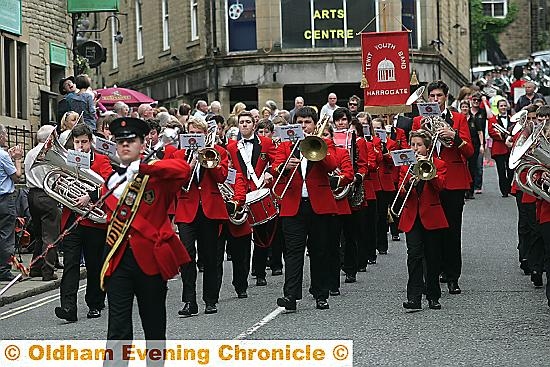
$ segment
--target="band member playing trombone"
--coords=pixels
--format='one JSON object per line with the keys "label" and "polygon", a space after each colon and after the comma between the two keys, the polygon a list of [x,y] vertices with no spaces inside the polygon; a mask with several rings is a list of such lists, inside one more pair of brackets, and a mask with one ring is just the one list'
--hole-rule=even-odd
{"label": "band member playing trombone", "polygon": [[[458,283],[462,268],[461,247],[462,214],[464,204],[465,190],[469,189],[472,180],[465,161],[474,153],[468,125],[464,115],[448,110],[446,106],[449,88],[443,81],[434,81],[427,86],[429,102],[437,102],[442,113],[441,118],[434,119],[432,135],[438,133],[438,138],[433,142],[436,146],[434,155],[446,162],[448,170],[445,182],[445,189],[440,193],[441,201],[449,226],[447,239],[442,242],[442,269],[441,282],[448,282],[449,294],[460,294],[461,290]],[[413,131],[420,129],[427,120],[420,116],[416,116],[413,122]]]}
{"label": "band member playing trombone", "polygon": [[206,139],[207,143],[206,148],[196,150],[188,149],[179,150],[173,154],[174,159],[190,161],[192,175],[179,192],[176,207],[175,223],[178,225],[180,238],[186,247],[192,261],[181,268],[181,277],[183,284],[182,297],[183,307],[178,313],[183,316],[190,316],[198,313],[198,306],[196,298],[196,284],[197,272],[196,257],[198,249],[204,267],[203,286],[203,300],[206,304],[205,313],[210,314],[217,313],[217,306],[219,295],[218,279],[221,273],[223,257],[218,255],[221,251],[218,239],[223,221],[229,220],[228,211],[218,185],[224,183],[228,174],[228,156],[226,150],[220,146],[213,144],[216,138],[214,130],[210,131],[205,121],[199,118],[191,117],[188,121],[188,132],[194,134],[207,134]]}
{"label": "band member playing trombone", "polygon": [[[60,293],[61,307],[55,307],[55,313],[57,317],[71,322],[77,320],[77,294],[80,275],[80,265],[81,255],[83,252],[87,273],[87,282],[85,299],[89,309],[87,318],[96,318],[101,316],[101,311],[104,307],[105,294],[100,288],[100,273],[107,228],[106,224],[98,223],[86,218],[70,233],[63,239],[64,261],[64,269],[60,287]],[[72,139],[75,150],[90,154],[90,168],[105,180],[110,176],[113,171],[108,157],[97,153],[92,150],[92,132],[86,124],[78,124],[72,130]],[[67,207],[64,207],[61,219],[61,230],[71,225],[75,220],[77,215]],[[99,194],[98,190],[89,192],[89,193],[77,199],[78,205],[84,207],[91,201],[97,201]]]}
{"label": "band member playing trombone", "polygon": [[[247,192],[254,191],[265,185],[270,185],[274,177],[266,169],[274,162],[276,150],[272,139],[257,135],[255,132],[256,123],[252,115],[249,111],[242,111],[238,116],[238,123],[239,133],[236,141],[232,140],[227,144],[227,149],[236,170],[246,178],[247,184]],[[268,250],[266,247],[270,245],[268,241],[271,234],[275,229],[273,223],[269,222],[265,224],[254,227],[254,236],[255,245],[252,265],[254,274],[257,276],[256,285],[261,286],[267,285],[266,276],[266,265]]]}
{"label": "band member playing trombone", "polygon": [[[295,112],[294,123],[300,124],[307,137],[298,144],[302,147],[298,151],[296,143],[284,142],[279,146],[274,164],[275,170],[288,184],[286,191],[273,193],[276,197],[281,197],[280,212],[285,240],[285,278],[283,291],[284,296],[277,299],[278,306],[283,307],[288,311],[296,311],[296,300],[302,298],[303,265],[305,248],[309,249],[311,269],[311,286],[316,299],[316,309],[329,309],[328,300],[331,274],[325,270],[329,263],[329,246],[333,246],[330,240],[332,215],[339,213],[330,187],[328,174],[336,169],[337,163],[333,153],[334,149],[332,142],[323,140],[314,134],[322,135],[324,127],[316,128],[317,114],[312,107],[303,107]],[[325,125],[329,120],[324,118]],[[278,187],[274,185],[277,192]]]}
{"label": "band member playing trombone", "polygon": [[[411,147],[417,155],[418,161],[415,166],[401,166],[399,194],[406,197],[399,224],[399,229],[406,233],[407,251],[407,266],[409,276],[407,286],[407,301],[402,304],[405,309],[421,309],[421,300],[425,285],[429,309],[441,309],[439,299],[441,295],[438,276],[440,267],[440,247],[443,239],[441,229],[447,228],[448,224],[439,199],[439,193],[445,186],[446,163],[429,153],[432,143],[431,135],[422,129],[410,132]],[[424,277],[424,259],[426,267],[425,278]],[[409,191],[408,197],[404,195]]]}

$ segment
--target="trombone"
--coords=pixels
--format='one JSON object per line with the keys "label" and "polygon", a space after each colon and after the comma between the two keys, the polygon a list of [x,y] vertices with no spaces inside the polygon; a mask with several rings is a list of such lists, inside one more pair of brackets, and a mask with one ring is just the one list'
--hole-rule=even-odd
{"label": "trombone", "polygon": [[[328,151],[327,143],[321,137],[330,119],[330,115],[324,115],[322,119],[317,123],[316,130],[313,135],[306,136],[304,139],[295,143],[291,151],[289,156],[283,165],[282,169],[279,170],[279,175],[273,185],[272,192],[277,200],[282,200],[292,181],[295,174],[300,166],[303,159],[315,162],[323,160],[326,156]],[[275,192],[275,190],[283,174],[282,173],[288,165],[296,150],[297,148],[302,153],[302,157],[300,158],[300,162],[292,171],[283,190],[280,195]]]}

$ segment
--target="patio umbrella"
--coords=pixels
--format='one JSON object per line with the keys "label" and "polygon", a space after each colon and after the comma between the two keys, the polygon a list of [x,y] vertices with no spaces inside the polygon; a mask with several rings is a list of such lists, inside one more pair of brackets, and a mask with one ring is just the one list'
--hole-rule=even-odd
{"label": "patio umbrella", "polygon": [[95,90],[102,95],[100,101],[104,106],[111,106],[120,101],[126,103],[129,107],[138,106],[143,103],[152,103],[157,101],[144,94],[140,92],[133,90],[125,88],[111,87],[113,88],[107,88]]}

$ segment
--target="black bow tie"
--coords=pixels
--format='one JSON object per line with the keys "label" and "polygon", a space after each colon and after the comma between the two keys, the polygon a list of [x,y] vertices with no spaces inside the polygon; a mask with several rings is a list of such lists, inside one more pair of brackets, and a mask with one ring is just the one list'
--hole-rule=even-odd
{"label": "black bow tie", "polygon": [[244,143],[249,143],[254,144],[255,139],[253,138],[251,139],[243,139],[244,141]]}
{"label": "black bow tie", "polygon": [[113,166],[115,167],[113,167],[116,172],[120,175],[122,176],[123,175],[127,172],[127,167]]}

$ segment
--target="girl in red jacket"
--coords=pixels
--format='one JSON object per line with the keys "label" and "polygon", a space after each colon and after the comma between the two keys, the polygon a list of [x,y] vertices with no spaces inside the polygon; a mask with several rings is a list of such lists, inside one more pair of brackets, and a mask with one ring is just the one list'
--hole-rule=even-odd
{"label": "girl in red jacket", "polygon": [[[445,186],[446,163],[432,156],[432,161],[436,169],[436,175],[432,180],[418,180],[408,172],[409,166],[402,166],[400,172],[400,185],[405,182],[399,194],[404,196],[408,189],[412,186],[411,192],[406,202],[400,218],[399,229],[406,233],[407,251],[407,264],[409,276],[407,286],[407,301],[403,303],[403,307],[410,310],[421,309],[421,301],[424,284],[426,285],[426,292],[429,308],[434,309],[441,309],[439,299],[441,295],[438,277],[440,269],[440,259],[441,229],[448,228],[448,224],[440,202],[439,193]],[[432,143],[432,136],[424,130],[417,130],[410,133],[410,143],[411,147],[419,158],[424,158],[428,156]],[[426,275],[424,280],[423,259],[426,264]]]}

